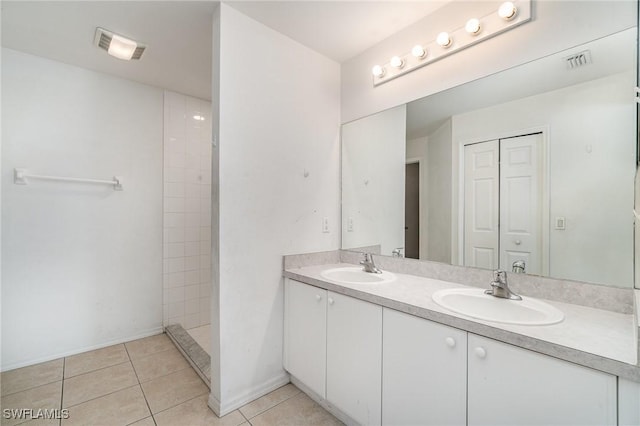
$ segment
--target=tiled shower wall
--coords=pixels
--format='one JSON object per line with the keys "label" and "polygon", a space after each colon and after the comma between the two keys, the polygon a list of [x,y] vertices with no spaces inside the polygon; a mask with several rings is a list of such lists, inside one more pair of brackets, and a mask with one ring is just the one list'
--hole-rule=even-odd
{"label": "tiled shower wall", "polygon": [[163,322],[165,326],[178,323],[187,329],[210,323],[211,265],[211,144],[211,104],[206,101],[165,90],[164,97],[164,205],[163,264]]}

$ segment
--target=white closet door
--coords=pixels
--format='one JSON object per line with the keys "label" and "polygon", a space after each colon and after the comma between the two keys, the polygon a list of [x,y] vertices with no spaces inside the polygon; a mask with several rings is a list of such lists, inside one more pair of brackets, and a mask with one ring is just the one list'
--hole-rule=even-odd
{"label": "white closet door", "polygon": [[513,261],[524,260],[526,264],[526,273],[538,275],[542,273],[541,256],[542,249],[541,214],[542,194],[541,175],[541,162],[542,133],[500,140],[500,268],[511,272]]}
{"label": "white closet door", "polygon": [[464,231],[464,265],[478,268],[497,269],[499,261],[499,140],[492,141],[465,146]]}

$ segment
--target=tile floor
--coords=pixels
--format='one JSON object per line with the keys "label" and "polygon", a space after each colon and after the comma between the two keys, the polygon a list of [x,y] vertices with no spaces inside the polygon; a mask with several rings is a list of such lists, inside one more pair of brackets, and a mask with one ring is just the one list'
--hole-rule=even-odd
{"label": "tile floor", "polygon": [[199,327],[193,328],[186,330],[192,337],[203,349],[206,353],[210,355],[211,339],[211,325],[205,325]]}
{"label": "tile floor", "polygon": [[[340,425],[339,421],[290,383],[219,419],[207,406],[209,390],[167,337],[163,334],[2,373],[1,378],[1,400],[2,414],[0,421],[1,426],[72,425],[132,425],[139,426],[190,425],[250,425],[257,426],[280,425]],[[68,418],[60,420],[4,418],[7,409],[33,409],[34,416],[38,409],[68,409]]]}

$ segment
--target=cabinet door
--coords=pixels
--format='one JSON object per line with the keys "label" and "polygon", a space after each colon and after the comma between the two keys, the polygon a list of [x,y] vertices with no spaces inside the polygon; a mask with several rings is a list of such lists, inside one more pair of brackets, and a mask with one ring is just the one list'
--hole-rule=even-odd
{"label": "cabinet door", "polygon": [[506,344],[469,334],[468,339],[468,422],[469,426],[482,425],[539,425],[615,425],[617,421],[616,416],[616,377],[611,375]]}
{"label": "cabinet door", "polygon": [[327,400],[358,423],[364,425],[381,425],[382,320],[382,307],[328,291],[327,328]]}
{"label": "cabinet door", "polygon": [[319,288],[286,279],[285,284],[285,342],[284,365],[286,370],[320,396],[325,398],[326,356],[326,309],[327,291]]}
{"label": "cabinet door", "polygon": [[466,332],[386,308],[383,311],[383,368],[382,417],[384,425],[466,425],[466,418],[467,343]]}

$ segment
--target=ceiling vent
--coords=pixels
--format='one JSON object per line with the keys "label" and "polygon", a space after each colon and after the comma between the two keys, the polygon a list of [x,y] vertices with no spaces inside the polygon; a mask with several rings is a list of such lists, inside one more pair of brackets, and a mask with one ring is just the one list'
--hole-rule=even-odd
{"label": "ceiling vent", "polygon": [[139,60],[147,47],[142,44],[107,30],[97,27],[95,35],[94,44],[98,47],[106,51],[111,55],[120,59],[127,60]]}
{"label": "ceiling vent", "polygon": [[590,50],[586,50],[570,56],[564,58],[565,61],[569,70],[580,68],[590,64],[592,64],[592,59]]}

